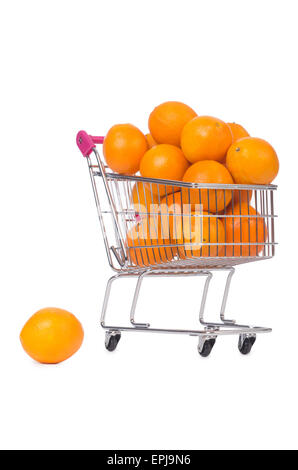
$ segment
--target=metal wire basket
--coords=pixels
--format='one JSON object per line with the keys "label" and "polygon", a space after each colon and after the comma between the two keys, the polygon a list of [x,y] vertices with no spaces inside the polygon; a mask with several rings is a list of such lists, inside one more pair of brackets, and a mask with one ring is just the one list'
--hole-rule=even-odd
{"label": "metal wire basket", "polygon": [[[101,322],[102,326],[107,329],[106,346],[109,350],[115,349],[120,338],[120,331],[126,330],[188,333],[200,336],[199,353],[204,356],[209,354],[218,335],[239,333],[239,350],[245,354],[249,352],[255,340],[255,333],[272,331],[266,328],[240,326],[233,322],[225,319],[224,312],[231,279],[235,265],[272,258],[275,253],[274,221],[276,216],[274,212],[274,193],[278,187],[271,185],[230,185],[189,183],[115,174],[105,166],[95,145],[103,142],[103,137],[91,137],[85,131],[80,131],[77,136],[77,143],[82,153],[86,157],[109,264],[118,274],[108,281]],[[152,329],[149,324],[137,323],[133,320],[142,279],[149,275],[198,275],[206,277],[199,321],[205,326],[205,331],[173,330]],[[105,317],[111,285],[114,280],[125,276],[136,276],[138,280],[130,316],[132,327],[106,327]],[[221,312],[221,323],[205,322],[203,316],[208,288],[212,272],[219,269],[226,270],[228,274]]]}

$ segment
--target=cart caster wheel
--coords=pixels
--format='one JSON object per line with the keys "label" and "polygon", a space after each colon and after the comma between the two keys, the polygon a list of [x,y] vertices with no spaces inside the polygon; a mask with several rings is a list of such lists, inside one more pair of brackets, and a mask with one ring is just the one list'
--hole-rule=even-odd
{"label": "cart caster wheel", "polygon": [[199,354],[203,357],[208,357],[210,354],[215,344],[216,340],[216,338],[210,338],[208,339],[200,338],[199,342],[198,349]]}
{"label": "cart caster wheel", "polygon": [[105,346],[107,350],[111,352],[115,350],[119,342],[121,337],[121,333],[119,332],[112,331],[112,332],[107,331],[106,333],[105,342]]}
{"label": "cart caster wheel", "polygon": [[255,335],[251,336],[248,336],[244,334],[239,336],[238,348],[240,352],[244,355],[245,355],[249,354],[256,340],[256,336]]}

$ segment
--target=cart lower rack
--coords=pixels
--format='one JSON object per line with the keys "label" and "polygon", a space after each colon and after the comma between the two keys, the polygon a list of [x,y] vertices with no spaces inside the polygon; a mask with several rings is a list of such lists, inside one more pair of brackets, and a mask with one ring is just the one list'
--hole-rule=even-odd
{"label": "cart lower rack", "polygon": [[[209,355],[218,336],[229,335],[239,335],[238,347],[242,354],[249,354],[258,334],[270,332],[270,328],[257,327],[237,324],[235,320],[226,319],[225,310],[232,277],[235,271],[234,265],[272,258],[275,253],[274,221],[276,216],[274,212],[274,193],[277,187],[273,185],[232,185],[185,183],[178,181],[159,180],[112,173],[104,164],[96,147],[103,142],[103,137],[92,137],[82,130],[77,134],[77,144],[82,153],[86,157],[108,260],[109,264],[116,274],[110,278],[107,284],[101,315],[101,325],[106,331],[105,345],[108,351],[114,351],[120,339],[122,331],[185,334],[199,337],[198,351],[203,358]],[[136,307],[142,283],[145,277],[157,277],[180,276],[198,276],[204,278],[204,285],[199,314],[200,330],[154,328],[148,323],[138,323],[135,319]],[[115,281],[130,277],[137,279],[130,312],[130,326],[115,326],[106,324],[106,314],[112,285]],[[218,323],[205,321],[204,314],[209,285],[213,276],[216,271],[225,271],[227,276]]]}

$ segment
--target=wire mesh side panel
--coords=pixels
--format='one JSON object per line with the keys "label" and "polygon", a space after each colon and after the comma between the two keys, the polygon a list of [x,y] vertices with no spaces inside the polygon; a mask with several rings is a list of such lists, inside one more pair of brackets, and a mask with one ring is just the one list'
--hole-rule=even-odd
{"label": "wire mesh side panel", "polygon": [[[110,249],[121,258],[121,249],[120,236],[125,250],[126,261],[122,264],[122,269],[141,269],[145,267],[157,268],[161,266],[169,268],[206,267],[230,266],[251,261],[270,258],[274,255],[275,242],[274,237],[274,207],[273,203],[274,187],[248,187],[230,186],[194,187],[177,183],[158,183],[136,178],[117,175],[107,175],[108,186],[115,205],[120,231],[115,229],[115,224],[108,203],[102,211],[105,222],[105,232]],[[100,189],[100,198],[104,190]]]}

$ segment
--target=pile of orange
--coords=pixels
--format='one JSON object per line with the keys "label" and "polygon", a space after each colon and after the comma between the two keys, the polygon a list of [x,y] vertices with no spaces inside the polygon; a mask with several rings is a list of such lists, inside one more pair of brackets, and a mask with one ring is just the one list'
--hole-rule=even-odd
{"label": "pile of orange", "polygon": [[[113,126],[108,132],[104,140],[103,149],[107,164],[114,172],[127,175],[139,174],[146,178],[204,184],[249,185],[268,185],[273,181],[279,171],[279,162],[275,151],[271,145],[263,139],[252,137],[240,124],[228,123],[212,116],[199,116],[192,108],[180,102],[171,101],[160,104],[149,115],[148,125],[150,133],[144,134],[136,127],[130,124],[121,124]],[[131,197],[136,212],[141,213],[141,219],[130,231],[127,238],[127,244],[132,262],[137,265],[145,265],[163,262],[172,259],[177,255],[181,258],[196,256],[255,256],[263,250],[267,235],[267,229],[262,217],[258,220],[259,214],[250,202],[252,191],[239,191],[232,188],[221,189],[193,188],[174,186],[165,182],[158,184],[154,183],[138,182],[133,189]]]}

